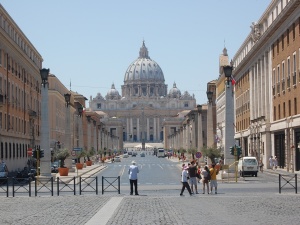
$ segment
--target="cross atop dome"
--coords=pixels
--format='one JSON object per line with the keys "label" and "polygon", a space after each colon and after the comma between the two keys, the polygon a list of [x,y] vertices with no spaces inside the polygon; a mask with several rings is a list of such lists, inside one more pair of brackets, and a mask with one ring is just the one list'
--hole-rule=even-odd
{"label": "cross atop dome", "polygon": [[140,49],[139,54],[139,58],[145,58],[150,59],[149,55],[148,54],[148,50],[146,46],[145,47],[145,42],[143,39],[143,43],[141,48]]}

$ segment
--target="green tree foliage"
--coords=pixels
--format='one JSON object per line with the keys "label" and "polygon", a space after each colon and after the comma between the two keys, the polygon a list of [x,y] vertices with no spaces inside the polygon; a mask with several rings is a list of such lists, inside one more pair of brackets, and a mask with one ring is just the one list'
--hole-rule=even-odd
{"label": "green tree foliage", "polygon": [[215,160],[215,158],[217,158],[221,157],[221,150],[220,148],[212,147],[206,147],[206,146],[202,148],[202,152],[203,156],[207,156],[211,161],[212,163],[216,163]]}
{"label": "green tree foliage", "polygon": [[195,159],[195,155],[197,151],[197,149],[195,148],[190,148],[189,150],[188,148],[188,153],[192,155],[192,159],[194,160]]}

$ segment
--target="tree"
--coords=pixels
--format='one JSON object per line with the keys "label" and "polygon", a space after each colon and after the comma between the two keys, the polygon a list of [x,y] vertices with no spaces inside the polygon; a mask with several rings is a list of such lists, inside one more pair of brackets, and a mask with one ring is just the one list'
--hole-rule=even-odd
{"label": "tree", "polygon": [[179,150],[180,153],[182,154],[186,153],[186,151],[182,146]]}
{"label": "tree", "polygon": [[61,149],[60,149],[56,152],[56,156],[55,158],[59,160],[60,160],[60,167],[62,168],[66,167],[64,165],[64,163],[66,159],[66,158],[70,156],[69,150],[65,148]]}
{"label": "tree", "polygon": [[197,151],[197,149],[195,148],[190,148],[189,150],[188,148],[188,153],[192,155],[192,159],[194,160],[195,158],[195,154]]}
{"label": "tree", "polygon": [[203,156],[207,156],[209,159],[210,157],[210,159],[212,163],[216,163],[215,160],[215,158],[217,158],[221,157],[221,148],[211,147],[206,147],[206,146],[202,148],[202,152]]}

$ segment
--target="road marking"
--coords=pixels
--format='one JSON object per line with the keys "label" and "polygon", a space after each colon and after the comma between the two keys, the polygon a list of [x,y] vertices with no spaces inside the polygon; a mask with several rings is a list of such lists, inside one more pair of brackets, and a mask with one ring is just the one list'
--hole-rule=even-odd
{"label": "road marking", "polygon": [[161,167],[163,170],[163,168],[160,164],[159,167]]}
{"label": "road marking", "polygon": [[122,170],[121,169],[119,176],[121,177],[124,173],[125,169],[125,165]]}
{"label": "road marking", "polygon": [[94,216],[85,224],[88,225],[105,225],[113,214],[119,205],[123,198],[124,197],[112,197]]}

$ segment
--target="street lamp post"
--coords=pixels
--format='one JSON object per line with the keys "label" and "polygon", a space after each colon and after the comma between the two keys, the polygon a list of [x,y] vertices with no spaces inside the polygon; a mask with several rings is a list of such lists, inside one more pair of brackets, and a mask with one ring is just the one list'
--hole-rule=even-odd
{"label": "street lamp post", "polygon": [[[65,122],[65,147],[71,154],[72,149],[71,142],[71,133],[70,110],[70,104],[71,94],[69,93],[65,94],[64,95],[64,96],[66,104]],[[66,167],[69,168],[69,171],[72,171],[72,156],[69,156],[65,161]],[[74,170],[75,172],[75,169]]]}
{"label": "street lamp post", "polygon": [[224,159],[224,163],[228,165],[234,162],[234,156],[230,154],[230,150],[229,152],[230,147],[234,146],[235,145],[234,134],[234,103],[233,92],[232,77],[232,73],[233,67],[230,65],[226,66],[223,66],[223,71],[225,75],[226,79],[225,98],[225,125],[224,129],[225,133],[225,138]]}
{"label": "street lamp post", "polygon": [[207,146],[209,147],[213,147],[214,145],[214,141],[213,124],[213,112],[212,108],[213,102],[213,92],[211,91],[207,91],[208,104],[207,115]]}
{"label": "street lamp post", "polygon": [[80,104],[77,109],[78,111],[78,121],[79,119],[78,126],[78,137],[79,135],[78,147],[82,148],[83,151],[83,135],[82,122],[83,106]]}
{"label": "street lamp post", "polygon": [[[198,149],[197,147],[198,152],[201,152],[201,148],[203,147],[203,142],[202,131],[203,133],[202,124],[202,105],[197,105],[198,119],[198,125],[197,123],[198,130],[197,134],[198,138],[197,136],[198,141],[197,145]],[[203,163],[204,163],[204,157],[201,158]]]}
{"label": "street lamp post", "polygon": [[49,114],[48,107],[48,83],[49,69],[44,69],[44,68],[40,70],[41,80],[42,78],[42,84],[43,88],[41,88],[41,140],[40,145],[42,150],[43,148],[44,152],[44,156],[45,157],[41,158],[40,165],[40,175],[46,177],[50,177],[51,175],[51,157],[50,144],[49,119],[48,112]]}

